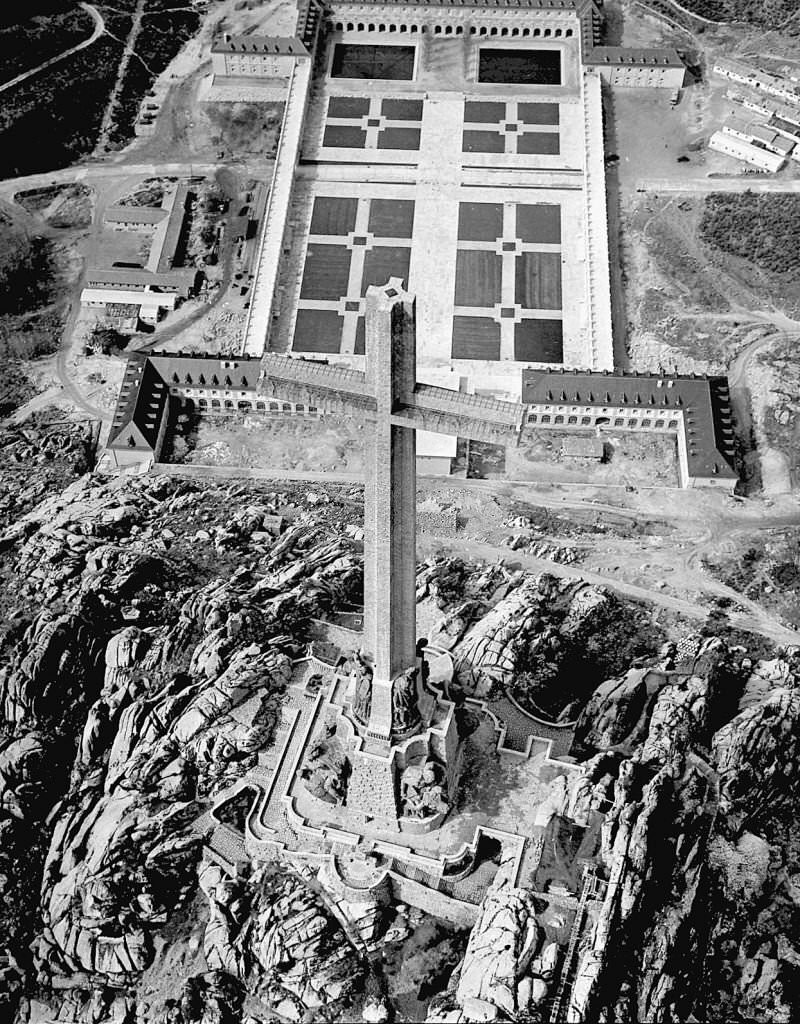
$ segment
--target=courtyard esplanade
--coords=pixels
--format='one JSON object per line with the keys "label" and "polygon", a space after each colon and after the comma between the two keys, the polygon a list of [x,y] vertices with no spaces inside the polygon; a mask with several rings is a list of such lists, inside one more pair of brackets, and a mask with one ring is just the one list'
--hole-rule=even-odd
{"label": "courtyard esplanade", "polygon": [[327,5],[326,26],[330,32],[429,33],[436,35],[466,35],[538,38],[563,38],[580,37],[585,48],[590,48],[594,43],[600,20],[598,7],[593,0],[332,0]]}

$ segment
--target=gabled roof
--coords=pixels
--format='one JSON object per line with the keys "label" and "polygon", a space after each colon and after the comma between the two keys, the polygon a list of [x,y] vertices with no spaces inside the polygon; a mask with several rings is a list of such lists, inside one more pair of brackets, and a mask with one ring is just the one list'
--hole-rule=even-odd
{"label": "gabled roof", "polygon": [[227,35],[212,44],[212,53],[248,54],[246,53],[304,56],[308,56],[308,51],[301,39],[294,37],[250,35],[234,36]]}
{"label": "gabled roof", "polygon": [[106,223],[132,223],[146,225],[152,225],[157,224],[168,216],[168,211],[161,207],[112,206],[106,209],[104,219]]}
{"label": "gabled roof", "polygon": [[169,397],[169,390],[147,357],[139,354],[129,356],[118,399],[107,446],[153,451],[156,446],[160,427]]}
{"label": "gabled roof", "polygon": [[630,65],[675,67],[686,67],[677,50],[669,48],[632,48],[613,46],[601,46],[590,49],[586,54],[583,63],[589,65]]}
{"label": "gabled roof", "polygon": [[128,290],[132,288],[175,288],[185,296],[193,286],[198,273],[194,268],[174,269],[161,273],[153,273],[143,268],[90,268],[85,275],[88,287],[107,287]]}
{"label": "gabled roof", "polygon": [[260,372],[259,358],[191,355],[164,353],[132,353],[128,359],[115,411],[107,446],[111,448],[129,448],[151,452],[157,447],[159,429],[169,401],[170,389],[179,386],[183,388],[218,387],[223,390],[255,392]]}

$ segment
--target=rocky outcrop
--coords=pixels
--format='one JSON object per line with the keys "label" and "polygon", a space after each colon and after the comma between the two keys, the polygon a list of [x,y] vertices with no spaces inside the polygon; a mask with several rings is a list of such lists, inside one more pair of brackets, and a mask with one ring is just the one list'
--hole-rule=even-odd
{"label": "rocky outcrop", "polygon": [[715,734],[713,741],[713,759],[720,777],[720,805],[725,817],[727,830],[736,835],[750,816],[764,810],[767,805],[772,816],[785,812],[795,814],[800,796],[800,689],[778,687],[769,692],[760,703],[749,706]]}
{"label": "rocky outcrop", "polygon": [[[81,974],[118,984],[134,979],[152,960],[155,937],[177,905],[194,891],[207,800],[253,765],[273,734],[293,657],[303,650],[301,622],[341,601],[350,601],[361,580],[353,546],[337,530],[302,515],[282,534],[275,502],[230,503],[233,488],[204,490],[202,511],[197,509],[197,485],[157,479],[96,483],[84,478],[51,497],[19,519],[0,538],[5,558],[13,560],[19,584],[18,598],[38,611],[8,635],[0,680],[4,719],[25,732],[0,749],[0,818],[22,816],[34,802],[45,814],[55,796],[42,782],[59,728],[68,739],[63,752],[75,758],[72,772],[55,773],[55,782],[71,786],[52,822],[42,893],[44,927],[34,947],[41,982],[55,975]],[[209,577],[208,565],[216,567],[231,551],[237,560],[227,575]],[[196,531],[187,545],[185,523],[192,523]],[[206,560],[202,545],[212,546],[213,558]],[[188,576],[183,566],[190,561],[198,568]]]}
{"label": "rocky outcrop", "polygon": [[[189,675],[178,675],[162,687],[131,696],[129,686],[134,657],[154,658],[139,635],[127,632],[124,638],[111,640],[107,654],[109,688],[87,723],[79,757],[97,770],[79,781],[70,806],[56,824],[45,870],[46,930],[39,947],[40,962],[57,971],[87,971],[117,978],[143,971],[152,955],[151,926],[162,923],[171,903],[190,887],[201,836],[187,828],[200,813],[196,800],[236,776],[268,738],[277,718],[279,695],[291,675],[289,658],[273,648],[247,643],[249,632],[210,616],[204,621],[207,629],[189,662]],[[103,734],[110,734],[112,721],[117,726],[104,758]],[[232,715],[249,707],[248,726]],[[245,646],[236,648],[234,640],[242,638]]]}
{"label": "rocky outcrop", "polygon": [[[22,990],[38,973],[39,993],[76,983],[61,1005],[31,1010],[27,1018],[78,1020],[80,1024],[239,1024],[277,1012],[283,1019],[387,1019],[393,1011],[378,972],[365,976],[365,961],[384,945],[387,971],[404,962],[396,945],[415,940],[393,902],[392,876],[378,853],[316,851],[254,870],[237,835],[210,845],[203,863],[204,838],[225,830],[209,812],[274,767],[262,756],[288,718],[281,706],[293,659],[305,651],[320,618],[361,598],[359,526],[345,522],[349,505],[164,479],[79,481],[43,499],[0,536],[8,586],[0,692],[6,728],[0,743],[0,991]],[[535,883],[556,905],[564,888],[578,891],[584,863],[594,863],[604,895],[587,914],[569,1015],[573,1019],[662,1020],[707,1019],[695,999],[700,965],[719,993],[710,1016],[788,1019],[792,968],[800,959],[791,927],[800,900],[800,877],[788,829],[797,793],[797,657],[791,652],[755,665],[704,636],[641,661],[617,628],[624,605],[602,588],[452,559],[433,558],[420,567],[416,584],[430,639],[455,652],[455,695],[513,692],[526,675],[536,693],[583,685],[581,703],[601,679],[580,720],[586,763],[561,769],[539,755],[519,765],[536,783],[535,841],[524,851],[526,870],[533,871],[537,843],[578,850],[568,870],[541,864]],[[511,864],[500,866],[446,993],[432,1000],[430,1021],[500,1020],[541,1013],[561,966],[554,932],[564,948],[572,905],[567,898],[558,925],[530,892],[511,883]],[[302,767],[313,790],[331,796],[331,817],[347,782],[346,765],[333,744],[310,750]],[[435,769],[406,776],[407,803],[426,814],[441,788]],[[410,993],[419,1018],[419,1004],[440,986],[444,959],[429,964],[422,984]],[[177,946],[169,995],[150,982],[161,958]],[[41,895],[42,927],[27,959],[34,928],[10,919],[18,904],[31,923]],[[448,973],[464,948],[462,940],[445,962]]]}
{"label": "rocky outcrop", "polygon": [[489,694],[494,686],[508,686],[516,674],[535,656],[574,639],[584,630],[591,629],[592,620],[607,609],[613,600],[601,588],[591,587],[577,581],[565,580],[543,574],[537,577],[526,577],[474,625],[454,650],[455,681],[468,695],[481,697]]}
{"label": "rocky outcrop", "polygon": [[800,685],[800,648],[786,650],[783,657],[753,662],[749,659],[745,659],[744,666],[747,676],[739,704],[739,710],[745,710],[750,706],[758,704],[774,690],[778,688],[794,689]]}
{"label": "rocky outcrop", "polygon": [[607,750],[625,741],[639,721],[646,705],[648,693],[646,678],[648,674],[648,669],[631,669],[623,677],[607,680],[596,689],[581,713],[576,729],[575,740],[579,746],[600,751]]}
{"label": "rocky outcrop", "polygon": [[87,698],[91,699],[99,688],[104,640],[101,621],[97,620],[97,601],[88,597],[79,604],[75,612],[57,615],[43,609],[27,629],[16,646],[16,653],[0,671],[0,697],[5,721],[19,725],[26,722],[31,724],[57,720],[76,705],[80,706]]}
{"label": "rocky outcrop", "polygon": [[501,868],[483,903],[479,917],[472,931],[456,989],[456,998],[468,1013],[479,1004],[487,1004],[510,1015],[526,1007],[530,997],[529,986],[522,984],[541,938],[541,933],[536,921],[533,899],[526,890],[514,888],[510,881],[510,864],[505,871]]}
{"label": "rocky outcrop", "polygon": [[227,972],[240,980],[285,1019],[296,1021],[307,1019],[309,1013],[342,1005],[357,988],[363,970],[350,944],[317,895],[300,879],[284,869],[262,868],[243,883],[232,882],[216,865],[205,865],[200,874],[200,884],[209,902],[211,912],[205,935],[205,958],[210,968]]}
{"label": "rocky outcrop", "polygon": [[557,943],[547,940],[543,929],[537,920],[535,900],[528,890],[514,886],[512,880],[515,865],[513,858],[502,864],[482,903],[478,919],[472,929],[463,961],[453,973],[447,992],[430,1003],[427,1024],[458,1024],[477,1021],[514,1020],[521,1014],[535,1010],[544,1003],[554,978],[559,952]]}
{"label": "rocky outcrop", "polygon": [[42,809],[48,795],[48,786],[46,765],[47,755],[47,740],[40,733],[30,732],[0,746],[0,816],[12,816],[24,820]]}

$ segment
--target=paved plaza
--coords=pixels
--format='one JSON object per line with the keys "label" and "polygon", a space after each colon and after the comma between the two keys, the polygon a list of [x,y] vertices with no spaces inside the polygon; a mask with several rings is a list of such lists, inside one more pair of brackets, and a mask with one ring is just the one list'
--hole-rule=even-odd
{"label": "paved plaza", "polygon": [[[589,176],[602,168],[602,129],[599,116],[599,82],[580,66],[578,39],[488,42],[467,37],[403,39],[403,45],[376,45],[370,33],[332,32],[311,92],[291,206],[270,349],[360,367],[364,354],[364,299],[367,287],[397,276],[417,298],[418,362],[422,369],[449,369],[468,377],[472,385],[518,397],[521,366],[570,366],[604,368],[612,364],[605,217],[598,218]],[[502,82],[505,67],[516,83]],[[518,81],[533,66],[532,81]]]}

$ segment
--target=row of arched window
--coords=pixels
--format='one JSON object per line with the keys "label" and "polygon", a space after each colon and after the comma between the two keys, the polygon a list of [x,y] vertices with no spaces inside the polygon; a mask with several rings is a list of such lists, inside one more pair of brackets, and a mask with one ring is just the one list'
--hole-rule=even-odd
{"label": "row of arched window", "polygon": [[337,22],[328,24],[328,30],[340,32],[346,31],[373,32],[425,33],[430,32],[437,35],[461,35],[465,34],[482,36],[564,38],[573,37],[573,28],[536,28],[469,26],[466,33],[464,25],[436,25],[398,24]]}
{"label": "row of arched window", "polygon": [[527,417],[527,423],[556,424],[562,424],[574,426],[595,426],[606,425],[621,428],[661,429],[676,430],[678,426],[678,420],[674,419],[669,420],[644,418],[644,419],[617,417],[597,416],[557,415],[529,413]]}
{"label": "row of arched window", "polygon": [[[270,401],[259,401],[253,402],[245,400],[234,401],[229,399],[212,399],[200,398],[195,401],[199,409],[215,409],[236,410],[244,412],[252,411],[278,413],[316,414],[319,410],[313,406],[306,407],[303,403],[292,404],[288,402]],[[188,402],[194,403],[195,399],[187,399]]]}

